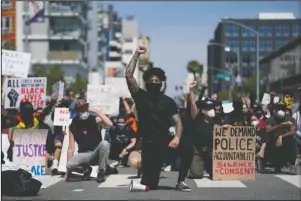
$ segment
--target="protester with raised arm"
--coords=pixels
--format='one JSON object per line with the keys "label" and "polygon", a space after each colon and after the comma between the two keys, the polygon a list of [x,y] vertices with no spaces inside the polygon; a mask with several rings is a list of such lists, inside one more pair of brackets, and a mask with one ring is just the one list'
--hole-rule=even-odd
{"label": "protester with raised arm", "polygon": [[[182,132],[182,124],[176,103],[173,99],[165,95],[162,91],[162,83],[166,81],[165,72],[160,68],[151,68],[144,72],[143,79],[145,83],[146,91],[138,87],[136,80],[133,75],[140,55],[145,53],[147,51],[145,47],[139,46],[128,65],[126,71],[126,79],[129,90],[135,102],[136,107],[139,119],[139,127],[142,138],[142,164],[143,172],[141,184],[148,186],[150,190],[154,190],[158,189],[158,186],[160,174],[163,164],[164,154],[168,146],[172,148],[176,148],[178,147]],[[175,121],[176,133],[172,141],[168,142],[169,133],[169,129],[172,125],[171,118]]]}

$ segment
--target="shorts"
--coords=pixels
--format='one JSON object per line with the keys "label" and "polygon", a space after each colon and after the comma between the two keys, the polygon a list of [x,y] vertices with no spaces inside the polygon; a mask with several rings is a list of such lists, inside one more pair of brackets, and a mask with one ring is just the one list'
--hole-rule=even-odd
{"label": "shorts", "polygon": [[58,141],[63,144],[64,136],[62,135],[56,135],[54,139],[55,142]]}

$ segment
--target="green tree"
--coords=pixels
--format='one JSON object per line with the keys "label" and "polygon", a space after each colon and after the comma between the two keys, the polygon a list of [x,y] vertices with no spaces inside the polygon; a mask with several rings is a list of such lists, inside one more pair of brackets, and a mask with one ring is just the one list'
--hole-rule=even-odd
{"label": "green tree", "polygon": [[12,42],[8,41],[3,44],[3,49],[8,50],[15,50],[15,44]]}
{"label": "green tree", "polygon": [[82,93],[86,92],[87,88],[87,83],[88,83],[86,78],[81,75],[82,74],[77,73],[75,77],[75,81],[71,83],[70,88],[70,90],[74,92],[75,93]]}
{"label": "green tree", "polygon": [[37,65],[33,65],[32,68],[33,76],[36,77],[47,77],[48,75],[48,73],[46,67],[40,64],[35,64]]}
{"label": "green tree", "polygon": [[59,81],[63,81],[64,83],[64,72],[61,67],[62,66],[56,65],[55,65],[50,68],[48,73],[47,74],[47,91],[49,92],[53,89],[51,89],[53,84],[54,84]]}
{"label": "green tree", "polygon": [[196,77],[196,73],[198,73],[202,74],[203,72],[203,65],[198,62],[199,61],[191,60],[193,61],[189,61],[187,65],[187,71],[191,73],[193,73],[194,77]]}

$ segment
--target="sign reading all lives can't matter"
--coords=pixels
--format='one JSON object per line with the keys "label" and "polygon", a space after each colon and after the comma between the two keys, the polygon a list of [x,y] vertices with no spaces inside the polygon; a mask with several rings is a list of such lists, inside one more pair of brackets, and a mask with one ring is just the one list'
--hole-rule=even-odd
{"label": "sign reading all lives can't matter", "polygon": [[213,180],[255,180],[255,157],[256,131],[254,127],[240,126],[230,127],[226,127],[215,125],[213,133],[214,136],[213,141]]}
{"label": "sign reading all lives can't matter", "polygon": [[47,78],[43,77],[33,77],[31,78],[8,78],[6,79],[5,90],[5,100],[4,104],[5,108],[19,108],[20,102],[23,99],[27,99],[32,103],[35,108],[41,107],[42,108],[46,106],[46,92]]}

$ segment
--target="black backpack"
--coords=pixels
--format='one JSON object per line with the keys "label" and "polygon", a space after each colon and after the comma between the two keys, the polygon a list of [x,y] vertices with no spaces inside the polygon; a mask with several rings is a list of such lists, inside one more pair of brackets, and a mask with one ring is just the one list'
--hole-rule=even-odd
{"label": "black backpack", "polygon": [[22,169],[17,169],[19,170],[11,170],[3,171],[2,174],[2,187],[1,185],[3,195],[14,196],[34,196],[38,194],[42,185],[43,184],[39,181],[33,178],[32,177],[31,173],[28,172]]}

